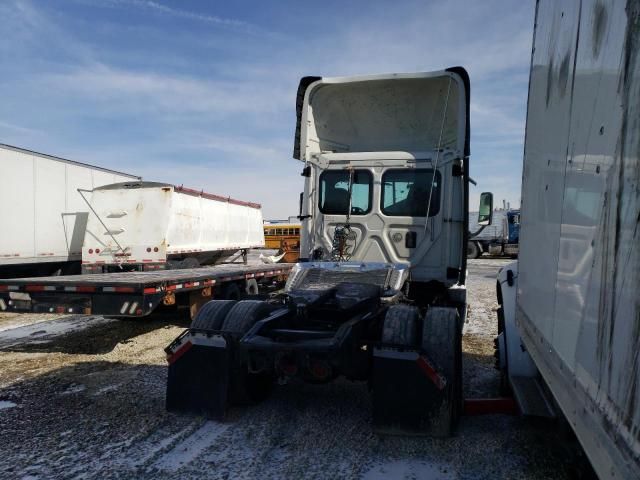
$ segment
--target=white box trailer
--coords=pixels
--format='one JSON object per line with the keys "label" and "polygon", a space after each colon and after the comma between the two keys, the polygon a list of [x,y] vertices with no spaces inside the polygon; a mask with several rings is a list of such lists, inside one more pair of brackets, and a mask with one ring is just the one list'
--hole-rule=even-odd
{"label": "white box trailer", "polygon": [[127,270],[147,270],[171,268],[189,268],[216,263],[228,258],[237,252],[264,246],[263,221],[260,205],[163,183],[147,182],[125,182],[100,187],[93,190],[87,198],[91,208],[82,254],[83,272],[88,273]]}
{"label": "white box trailer", "polygon": [[[640,1],[619,0],[604,2],[597,0],[539,0],[537,4],[530,80],[524,157],[519,262],[502,269],[498,280],[500,360],[523,412],[543,416],[550,406],[568,420],[600,478],[640,479],[640,27]],[[534,393],[549,391],[553,398]]]}
{"label": "white box trailer", "polygon": [[11,146],[0,144],[0,168],[2,183],[0,190],[0,203],[3,207],[0,213],[2,232],[0,236],[0,276],[5,278],[29,275],[49,275],[59,270],[65,273],[79,272],[85,228],[88,216],[88,209],[78,192],[78,188],[89,189],[116,182],[141,180],[135,176]]}

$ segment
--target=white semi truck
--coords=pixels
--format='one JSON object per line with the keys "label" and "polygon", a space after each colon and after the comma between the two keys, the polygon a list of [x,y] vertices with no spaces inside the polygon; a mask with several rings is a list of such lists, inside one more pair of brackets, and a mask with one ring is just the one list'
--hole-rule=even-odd
{"label": "white semi truck", "polygon": [[[294,157],[303,162],[304,189],[300,214],[302,222],[300,262],[292,269],[284,293],[267,301],[212,301],[203,306],[190,327],[166,348],[169,364],[167,409],[200,412],[216,417],[224,416],[227,406],[262,399],[275,380],[300,379],[317,383],[329,382],[340,376],[370,383],[373,397],[373,421],[379,432],[407,431],[447,436],[454,427],[462,408],[461,332],[466,313],[466,250],[468,230],[469,112],[469,80],[464,69],[457,67],[438,72],[335,78],[306,77],[301,80],[298,93]],[[493,197],[486,193],[481,197],[480,224],[490,223]]]}
{"label": "white semi truck", "polygon": [[523,173],[519,261],[502,269],[498,281],[500,362],[506,379],[523,413],[542,416],[561,415],[567,419],[600,478],[640,479],[640,2],[619,0],[606,2],[591,0],[574,1],[538,0],[530,77]]}

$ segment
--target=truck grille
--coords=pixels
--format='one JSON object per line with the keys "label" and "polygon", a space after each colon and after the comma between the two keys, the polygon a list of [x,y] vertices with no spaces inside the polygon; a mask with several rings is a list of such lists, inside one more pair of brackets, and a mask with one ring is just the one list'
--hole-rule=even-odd
{"label": "truck grille", "polygon": [[288,288],[293,289],[316,290],[323,290],[331,288],[341,283],[362,283],[376,285],[384,289],[386,288],[386,282],[389,270],[385,268],[374,270],[370,270],[365,272],[361,271],[335,270],[320,268],[309,268],[298,273],[302,274],[296,277]]}

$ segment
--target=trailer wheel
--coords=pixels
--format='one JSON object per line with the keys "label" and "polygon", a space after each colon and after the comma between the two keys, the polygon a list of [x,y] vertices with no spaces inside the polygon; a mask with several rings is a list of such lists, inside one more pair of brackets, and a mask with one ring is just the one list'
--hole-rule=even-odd
{"label": "trailer wheel", "polygon": [[245,289],[245,293],[248,295],[258,295],[259,291],[257,280],[253,278],[246,280]]}
{"label": "trailer wheel", "polygon": [[[241,363],[237,363],[232,368],[230,379],[229,399],[231,404],[238,405],[250,404],[266,398],[270,392],[273,382],[272,374],[264,373],[253,374],[248,371],[247,366]],[[236,303],[227,315],[223,323],[222,329],[227,332],[242,335],[248,332],[255,323],[269,315],[271,309],[268,303],[258,300],[244,300]]]}
{"label": "trailer wheel", "polygon": [[199,310],[191,324],[191,329],[220,330],[225,318],[230,310],[237,302],[234,300],[211,300],[202,306]]}
{"label": "trailer wheel", "polygon": [[418,332],[420,316],[418,308],[410,305],[392,305],[387,311],[384,320],[382,336],[382,342],[385,343],[409,346],[416,346],[418,341]]}
{"label": "trailer wheel", "polygon": [[475,259],[480,257],[481,255],[481,251],[476,243],[476,242],[469,241],[467,245],[467,257],[470,258]]}
{"label": "trailer wheel", "polygon": [[240,300],[241,296],[241,292],[239,286],[234,282],[225,285],[222,290],[222,298],[229,300]]}
{"label": "trailer wheel", "polygon": [[450,401],[443,408],[448,408],[449,428],[454,429],[461,411],[463,403],[462,392],[462,357],[461,328],[459,316],[457,309],[446,307],[430,307],[427,311],[423,325],[422,347],[430,361],[434,363],[435,368],[446,378]]}

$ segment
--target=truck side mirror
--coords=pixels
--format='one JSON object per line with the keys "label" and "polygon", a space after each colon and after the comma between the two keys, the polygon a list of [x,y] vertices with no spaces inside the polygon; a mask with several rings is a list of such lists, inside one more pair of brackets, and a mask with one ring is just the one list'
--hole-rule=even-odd
{"label": "truck side mirror", "polygon": [[492,221],[493,207],[493,196],[491,192],[483,192],[480,197],[480,201],[478,219],[478,225],[483,226],[491,225]]}

